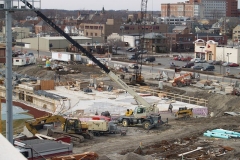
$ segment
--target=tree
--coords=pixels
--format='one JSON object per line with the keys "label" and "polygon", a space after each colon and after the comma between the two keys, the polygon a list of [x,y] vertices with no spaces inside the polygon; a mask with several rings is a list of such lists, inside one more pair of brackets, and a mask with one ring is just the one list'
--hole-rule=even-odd
{"label": "tree", "polygon": [[130,17],[127,21],[127,23],[128,23],[132,22]]}

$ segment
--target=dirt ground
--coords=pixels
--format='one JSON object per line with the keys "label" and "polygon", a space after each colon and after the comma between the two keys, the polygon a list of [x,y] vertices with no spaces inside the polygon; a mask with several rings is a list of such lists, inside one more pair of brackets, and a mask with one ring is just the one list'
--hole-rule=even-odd
{"label": "dirt ground", "polygon": [[[164,87],[166,91],[187,95],[194,97],[203,98],[208,100],[208,104],[209,112],[214,112],[216,117],[210,118],[195,118],[184,121],[170,120],[168,125],[164,125],[159,128],[148,131],[136,127],[128,128],[127,136],[113,135],[108,135],[100,137],[96,137],[92,140],[85,140],[85,142],[77,145],[74,149],[74,153],[80,153],[90,151],[94,151],[100,155],[100,159],[123,160],[130,160],[149,159],[149,154],[156,159],[182,159],[177,155],[194,149],[198,147],[203,147],[202,151],[195,152],[195,154],[189,154],[188,158],[203,159],[226,159],[237,160],[240,156],[240,139],[222,139],[203,137],[203,133],[208,130],[219,128],[238,131],[240,132],[239,117],[235,117],[223,116],[223,113],[227,111],[232,111],[239,112],[240,102],[238,97],[230,95],[223,95],[207,93],[207,91],[202,90],[189,87],[183,88],[181,89],[168,87]],[[66,74],[62,75],[62,81],[74,79],[89,79],[90,74],[95,74],[100,75],[102,74],[98,68],[92,67],[87,67],[83,65],[69,65],[66,67],[79,71],[81,74]],[[54,79],[54,71],[48,71],[37,65],[14,68],[15,71],[21,74],[26,74],[44,79]],[[134,155],[133,151],[144,156]],[[228,148],[221,147],[218,145],[228,146]],[[230,152],[229,147],[233,148]],[[222,155],[217,158],[216,155]],[[140,145],[141,150],[138,150]]]}

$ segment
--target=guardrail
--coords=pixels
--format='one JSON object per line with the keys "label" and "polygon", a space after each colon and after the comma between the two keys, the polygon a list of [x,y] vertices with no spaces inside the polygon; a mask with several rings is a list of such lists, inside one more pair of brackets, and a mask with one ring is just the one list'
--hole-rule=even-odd
{"label": "guardrail", "polygon": [[170,92],[166,92],[158,90],[151,89],[147,87],[141,87],[131,86],[133,90],[139,93],[147,94],[151,94],[152,96],[156,96],[163,95],[174,100],[184,102],[186,103],[199,105],[207,107],[208,101],[208,100],[203,99],[199,98],[191,97],[183,95],[171,93]]}

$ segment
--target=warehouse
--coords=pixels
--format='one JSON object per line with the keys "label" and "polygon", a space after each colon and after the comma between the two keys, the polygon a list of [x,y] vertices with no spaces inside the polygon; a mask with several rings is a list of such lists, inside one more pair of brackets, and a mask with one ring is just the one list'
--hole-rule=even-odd
{"label": "warehouse", "polygon": [[[42,51],[49,51],[50,49],[50,44],[52,44],[51,47],[51,49],[65,49],[69,46],[70,42],[68,41],[63,37],[33,37],[35,38],[18,39],[17,42],[20,42],[25,43],[25,48],[29,48],[33,49],[38,50],[38,48]],[[80,44],[86,44],[93,45],[91,44],[95,42],[98,40],[94,40],[94,41],[90,38],[82,36],[73,36],[75,37],[71,37]]]}

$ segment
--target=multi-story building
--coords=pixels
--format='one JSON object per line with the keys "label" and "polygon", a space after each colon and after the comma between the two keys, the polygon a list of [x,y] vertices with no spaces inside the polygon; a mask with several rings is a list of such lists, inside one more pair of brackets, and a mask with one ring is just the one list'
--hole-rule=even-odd
{"label": "multi-story building", "polygon": [[[144,42],[143,42],[144,46],[144,50],[145,48],[148,52],[159,53],[166,53],[167,51],[167,39],[163,34],[157,33],[148,33],[146,34],[145,34],[144,38]],[[143,40],[142,38],[141,41],[143,41]]]}
{"label": "multi-story building", "polygon": [[162,17],[167,17],[174,16],[178,17],[179,16],[194,17],[198,18],[217,19],[221,17],[236,17],[239,15],[238,10],[238,1],[236,0],[190,0],[183,3],[184,2],[172,3],[165,3],[161,5],[161,11]]}
{"label": "multi-story building", "polygon": [[224,17],[226,16],[227,6],[227,0],[201,0],[203,5],[204,5],[204,17],[208,19],[219,19],[220,17]]}
{"label": "multi-story building", "polygon": [[188,17],[158,17],[157,19],[157,23],[162,23],[172,25],[186,25],[188,21],[190,21],[192,20]]}
{"label": "multi-story building", "polygon": [[203,18],[203,5],[200,3],[196,1],[187,1],[184,3],[185,2],[171,3],[165,3],[161,4],[161,16],[164,17],[173,17],[173,16],[177,17],[181,16],[190,17]]}
{"label": "multi-story building", "polygon": [[238,25],[233,29],[232,33],[233,31],[232,36],[232,40],[236,42],[240,42],[240,25]]}
{"label": "multi-story building", "polygon": [[[144,28],[142,25],[142,27],[137,24],[124,24],[117,22],[113,19],[108,19],[106,23],[107,24],[95,24],[97,23],[92,24],[88,23],[84,23],[84,35],[88,37],[104,37],[105,43],[106,41],[108,36],[112,34],[113,33],[117,33],[121,35],[141,33],[141,29],[143,29]],[[166,33],[168,28],[167,24],[146,24],[145,26],[145,33],[155,32],[158,33]]]}

